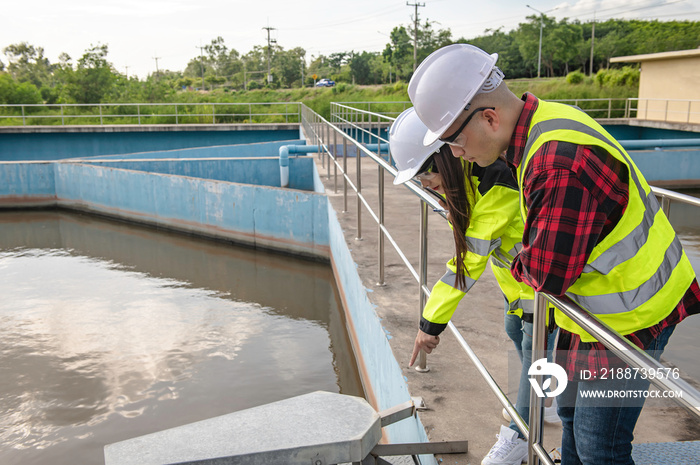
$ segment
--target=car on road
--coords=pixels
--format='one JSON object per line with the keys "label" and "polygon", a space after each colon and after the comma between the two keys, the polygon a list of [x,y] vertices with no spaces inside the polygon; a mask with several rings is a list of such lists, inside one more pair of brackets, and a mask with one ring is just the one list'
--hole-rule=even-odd
{"label": "car on road", "polygon": [[329,79],[323,78],[324,79],[320,79],[316,84],[315,83],[316,87],[332,87],[336,84],[335,81]]}

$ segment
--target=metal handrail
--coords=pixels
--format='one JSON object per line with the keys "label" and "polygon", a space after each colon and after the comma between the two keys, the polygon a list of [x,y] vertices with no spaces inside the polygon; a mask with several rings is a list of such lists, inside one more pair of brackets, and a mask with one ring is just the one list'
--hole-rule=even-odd
{"label": "metal handrail", "polygon": [[[533,360],[544,358],[546,337],[545,298],[551,302],[566,315],[632,367],[649,370],[663,368],[661,364],[567,297],[555,297],[536,292],[534,319],[536,323],[533,332]],[[489,386],[528,441],[530,463],[554,464],[542,445],[543,417],[542,413],[543,407],[542,400],[532,391],[530,398],[530,426],[527,425],[456,327],[450,320],[448,327]],[[343,127],[338,127],[302,107],[302,124],[312,114],[316,124],[324,125],[336,134],[342,136],[344,148],[349,143],[355,144],[359,151],[357,163],[359,168],[360,151],[378,163],[381,177],[384,170],[395,176],[397,171],[382,158],[367,150],[362,144],[346,133],[360,134],[363,138],[369,135],[383,142],[381,137],[372,133],[371,128],[373,119],[389,124],[394,118],[353,107],[346,104],[331,103],[331,119]],[[426,286],[427,240],[427,206],[436,207],[436,202],[415,184],[406,183],[406,187],[421,199],[420,257],[420,272],[416,272],[394,240],[390,240],[400,257],[419,284],[421,300],[420,305],[421,312],[430,291]],[[663,389],[684,392],[679,404],[700,419],[700,393],[684,380],[669,378],[650,380],[654,385]],[[662,208],[668,215],[671,200],[700,206],[700,199],[660,188],[652,187],[653,193],[661,199]],[[329,157],[328,176],[330,176],[330,160],[342,171],[345,183],[353,184],[334,156],[324,147],[324,153]],[[391,237],[383,223],[378,221],[380,233]],[[362,115],[362,121],[358,124],[351,116]],[[315,135],[315,125],[304,125]],[[357,173],[359,187],[361,173],[358,168]],[[347,163],[347,151],[344,151],[344,163]],[[363,196],[362,203],[371,211]],[[377,221],[379,217],[371,212],[372,217]],[[379,192],[379,198],[383,200],[383,192]],[[360,227],[358,209],[358,232]],[[356,189],[359,199],[362,194]],[[379,183],[379,188],[383,190],[383,184]],[[347,198],[347,188],[343,195]],[[384,261],[380,258],[380,267]]]}
{"label": "metal handrail", "polygon": [[[66,125],[66,120],[69,119],[82,125],[105,125],[105,118],[114,121],[109,124],[145,124],[143,120],[154,118],[171,120],[167,123],[155,123],[180,125],[187,124],[181,120],[202,119],[193,124],[229,124],[231,119],[240,123],[251,123],[284,118],[284,123],[300,123],[301,102],[221,103],[141,103],[57,104],[12,104],[0,105],[0,124],[5,120],[21,120],[23,126],[42,121],[50,122],[60,120],[60,125]],[[117,112],[121,109],[128,109],[129,113],[121,114]],[[99,124],[89,122],[99,119]],[[284,105],[284,111],[276,110]],[[240,108],[245,111],[236,112]]]}
{"label": "metal handrail", "polygon": [[[570,104],[579,107],[586,113],[597,118],[637,118],[670,122],[693,123],[700,123],[700,100],[692,99],[665,99],[643,98],[572,98],[570,99],[552,99],[548,101]],[[383,115],[389,116],[399,113],[412,105],[409,101],[398,101],[394,102],[342,102],[347,106],[371,112],[372,103],[376,106],[397,105],[397,109],[400,105],[403,110],[396,112],[395,110],[382,112]],[[657,103],[660,108],[656,108]],[[661,115],[657,119],[656,115]]]}

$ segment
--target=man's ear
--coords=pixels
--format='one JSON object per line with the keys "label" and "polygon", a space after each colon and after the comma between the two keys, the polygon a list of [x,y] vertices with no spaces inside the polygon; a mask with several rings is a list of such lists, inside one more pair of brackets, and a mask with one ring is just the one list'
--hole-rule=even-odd
{"label": "man's ear", "polygon": [[499,128],[501,123],[501,119],[499,115],[496,110],[487,109],[483,111],[483,116],[493,131],[496,132]]}

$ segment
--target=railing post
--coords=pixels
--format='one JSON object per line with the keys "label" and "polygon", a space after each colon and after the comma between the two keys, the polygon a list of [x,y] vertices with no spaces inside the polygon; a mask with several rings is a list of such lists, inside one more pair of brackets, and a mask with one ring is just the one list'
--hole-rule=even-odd
{"label": "railing post", "polygon": [[100,104],[98,104],[100,119],[100,125],[103,125],[103,118],[102,105]]}
{"label": "railing post", "polygon": [[327,121],[324,125],[324,135],[326,150],[324,155],[327,160],[328,165],[327,166],[327,180],[330,180],[330,176],[331,166],[332,159],[330,155],[330,125]]}
{"label": "railing post", "polygon": [[334,168],[334,192],[336,195],[338,191],[337,172],[337,157],[338,153],[337,144],[337,135],[338,135],[336,130],[334,130],[333,133],[333,156],[334,164],[333,162]]}
{"label": "railing post", "polygon": [[[547,337],[547,304],[546,297],[542,293],[536,292],[534,301],[532,345],[532,362],[545,358],[547,352],[545,348]],[[542,414],[543,404],[543,399],[538,396],[534,389],[530,386],[529,425],[528,452],[528,464],[533,465],[541,465],[540,459],[533,449],[534,444],[542,445],[544,425],[544,419]],[[542,387],[542,376],[537,375],[535,379],[538,384]],[[523,371],[530,367],[522,367]]]}
{"label": "railing post", "polygon": [[61,118],[62,126],[65,125],[64,110],[64,105],[62,104],[60,108],[61,110]]}
{"label": "railing post", "polygon": [[[428,243],[428,209],[429,205],[421,199],[420,204],[420,227],[419,250],[419,317],[421,315],[427,299],[423,289],[427,284],[427,265]],[[416,371],[424,373],[430,370],[427,366],[427,355],[424,350],[420,350],[418,358],[418,364],[415,369]]]}
{"label": "railing post", "polygon": [[362,153],[358,146],[356,149],[357,153],[356,158],[356,175],[357,197],[357,235],[355,239],[359,241],[362,240],[362,223],[361,219],[362,215],[361,187],[361,180],[362,176],[361,167],[361,155]]}
{"label": "railing post", "polygon": [[384,170],[382,166],[378,164],[378,189],[379,211],[378,219],[379,219],[378,231],[379,235],[378,239],[379,241],[379,247],[378,251],[379,255],[378,259],[379,267],[379,280],[377,284],[379,286],[385,286],[384,265],[385,260],[384,245],[384,240],[385,238],[383,229],[384,223],[384,183],[385,181]]}
{"label": "railing post", "polygon": [[667,218],[671,219],[670,218],[671,199],[664,195],[661,198],[661,207],[665,214]]}
{"label": "railing post", "polygon": [[22,116],[23,126],[26,126],[26,119],[25,114],[24,105],[21,106]]}
{"label": "railing post", "polygon": [[348,191],[347,168],[347,160],[348,156],[347,143],[347,137],[343,137],[343,170],[344,174],[343,178],[344,192],[343,196],[344,202],[343,213],[346,213],[348,210]]}
{"label": "railing post", "polygon": [[611,97],[608,101],[608,118],[611,118],[612,104],[612,99]]}
{"label": "railing post", "polygon": [[138,124],[141,125],[141,119],[140,110],[140,106],[141,105],[137,104],[137,112],[138,120]]}
{"label": "railing post", "polygon": [[212,124],[216,124],[215,119],[215,114],[216,104],[212,103]]}

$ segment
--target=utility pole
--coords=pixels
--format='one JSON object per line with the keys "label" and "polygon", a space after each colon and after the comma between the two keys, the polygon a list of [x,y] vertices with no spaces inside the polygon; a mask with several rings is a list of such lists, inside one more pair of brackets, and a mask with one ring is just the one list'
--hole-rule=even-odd
{"label": "utility pole", "polygon": [[267,30],[267,55],[268,67],[267,80],[269,85],[272,81],[271,68],[271,43],[276,43],[276,40],[270,38],[270,30],[277,30],[274,28],[268,26],[261,29]]}
{"label": "utility pole", "polygon": [[202,90],[205,90],[204,77],[203,58],[203,51],[204,47],[200,45],[199,47],[195,47],[200,49],[200,64],[201,72],[202,86]]}
{"label": "utility pole", "polygon": [[158,60],[162,57],[151,57],[155,60],[156,68],[156,78],[157,80],[159,75]]}
{"label": "utility pole", "polygon": [[541,19],[539,41],[538,63],[537,78],[541,78],[540,77],[542,46],[543,23],[544,13],[534,8],[529,5],[526,5],[526,7],[531,9],[541,14]]}
{"label": "utility pole", "polygon": [[127,65],[125,66],[126,72],[126,77],[128,81],[128,70],[129,66]]}
{"label": "utility pole", "polygon": [[591,44],[590,63],[589,72],[589,76],[592,76],[593,72],[594,56],[594,52],[595,30],[595,24],[596,20],[595,16],[596,12],[594,9],[594,16],[592,26]]}
{"label": "utility pole", "polygon": [[417,2],[413,4],[407,2],[406,5],[408,6],[412,6],[415,8],[414,21],[414,53],[413,60],[414,58],[413,67],[413,71],[415,72],[417,65],[417,39],[418,21],[419,23],[418,14],[418,7],[425,7],[425,3],[419,3]]}

